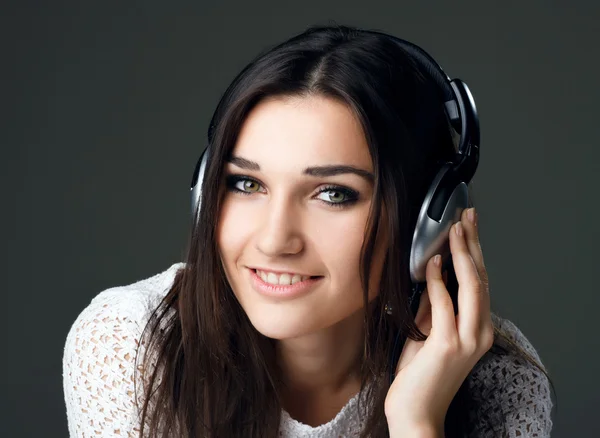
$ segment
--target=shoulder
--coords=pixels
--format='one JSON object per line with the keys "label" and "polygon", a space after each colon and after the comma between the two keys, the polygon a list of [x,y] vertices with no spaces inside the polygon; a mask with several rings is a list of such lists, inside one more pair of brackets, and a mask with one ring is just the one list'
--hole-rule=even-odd
{"label": "shoulder", "polygon": [[66,339],[64,361],[71,358],[74,353],[80,359],[86,354],[92,354],[97,358],[102,349],[109,348],[106,354],[113,355],[117,352],[111,347],[118,341],[121,346],[131,346],[135,345],[152,312],[156,308],[171,286],[179,268],[183,267],[184,263],[176,263],[166,270],[155,275],[127,285],[114,287],[104,290],[94,297],[91,301],[80,313],[70,328]]}
{"label": "shoulder", "polygon": [[98,294],[78,316],[70,329],[66,339],[63,358],[63,384],[70,436],[110,435],[118,433],[126,436],[133,433],[136,426],[135,417],[134,380],[135,360],[141,335],[151,314],[172,285],[176,272],[185,264],[177,263],[161,273],[128,285],[110,288]]}
{"label": "shoulder", "polygon": [[94,297],[91,302],[81,313],[76,321],[83,319],[99,310],[106,316],[106,314],[118,314],[123,316],[136,317],[142,317],[147,315],[148,311],[154,310],[154,307],[158,305],[171,286],[178,270],[186,265],[183,263],[175,263],[166,270],[152,276],[127,285],[114,287],[104,290]]}
{"label": "shoulder", "polygon": [[495,344],[502,352],[491,351],[485,354],[474,368],[467,381],[476,406],[472,413],[472,419],[477,426],[476,436],[496,436],[500,433],[510,436],[530,436],[549,437],[552,426],[551,411],[553,407],[550,390],[550,382],[544,373],[528,361],[514,354],[510,347],[511,342],[522,349],[535,361],[543,367],[540,357],[531,343],[516,325],[508,320],[493,314],[494,325],[509,341],[499,338]]}

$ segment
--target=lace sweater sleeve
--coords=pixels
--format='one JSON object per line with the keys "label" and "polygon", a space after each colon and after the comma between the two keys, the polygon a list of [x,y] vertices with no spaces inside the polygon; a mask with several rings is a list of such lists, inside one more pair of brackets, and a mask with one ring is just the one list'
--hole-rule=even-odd
{"label": "lace sweater sleeve", "polygon": [[71,437],[111,436],[134,437],[139,433],[134,393],[134,362],[140,336],[144,327],[142,323],[145,309],[139,295],[132,291],[127,291],[117,288],[100,293],[83,311],[75,321],[67,337],[63,359],[63,384],[67,413],[69,433]]}
{"label": "lace sweater sleeve", "polygon": [[136,364],[136,354],[141,336],[152,310],[171,286],[176,272],[184,264],[176,263],[167,270],[148,278],[126,286],[111,288],[97,295],[76,319],[67,336],[63,359],[63,384],[70,437],[139,437],[139,418],[136,400],[141,404],[143,370],[140,365],[145,350],[142,342]]}
{"label": "lace sweater sleeve", "polygon": [[[549,380],[542,372],[527,362],[510,354],[499,356],[488,353],[475,368],[469,382],[473,394],[477,394],[475,401],[479,407],[471,411],[472,421],[476,426],[470,437],[495,437],[518,438],[528,437],[549,438],[552,427],[551,412],[553,405],[551,398]],[[534,347],[516,326],[508,320],[500,318],[494,315],[495,321],[511,339],[541,364],[541,361]]]}

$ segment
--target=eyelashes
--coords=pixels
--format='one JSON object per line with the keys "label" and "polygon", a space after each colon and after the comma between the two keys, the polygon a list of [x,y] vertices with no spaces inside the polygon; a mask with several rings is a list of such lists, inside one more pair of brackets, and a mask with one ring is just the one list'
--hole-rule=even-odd
{"label": "eyelashes", "polygon": [[[330,196],[325,196],[330,200],[320,199],[320,201],[329,206],[337,208],[343,208],[348,207],[356,203],[359,197],[359,193],[349,188],[336,185],[326,185],[318,191],[317,195],[326,194],[330,194]],[[246,196],[252,195],[254,193],[260,193],[259,187],[262,187],[261,183],[255,179],[245,175],[230,174],[226,176],[226,187],[229,192],[234,192]],[[256,186],[258,190],[253,190],[248,186],[253,184]],[[343,197],[343,200],[335,200],[341,196]]]}

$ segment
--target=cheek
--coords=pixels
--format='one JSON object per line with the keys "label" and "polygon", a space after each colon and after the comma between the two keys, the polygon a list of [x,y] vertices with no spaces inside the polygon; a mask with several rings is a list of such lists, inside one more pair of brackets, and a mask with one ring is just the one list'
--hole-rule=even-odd
{"label": "cheek", "polygon": [[226,269],[231,268],[235,262],[236,258],[240,255],[245,241],[247,240],[249,232],[249,225],[247,220],[244,220],[244,213],[236,210],[235,203],[224,200],[218,220],[217,235],[217,240],[220,254],[224,265]]}
{"label": "cheek", "polygon": [[328,217],[322,216],[314,221],[311,226],[311,230],[316,230],[312,235],[311,239],[317,252],[328,270],[332,281],[343,290],[353,285],[360,285],[360,277],[359,268],[361,248],[363,244],[365,227],[368,210],[364,212],[355,212],[329,213]]}
{"label": "cheek", "polygon": [[[349,293],[362,301],[362,289],[360,277],[360,260],[368,214],[368,208],[359,215],[349,216],[343,220],[338,220],[328,229],[326,233],[322,233],[316,241],[319,252],[326,261],[329,269],[334,288],[342,293]],[[379,293],[379,287],[387,246],[386,238],[381,232],[376,235],[375,245],[370,261],[371,267],[369,283],[369,301],[375,298]]]}

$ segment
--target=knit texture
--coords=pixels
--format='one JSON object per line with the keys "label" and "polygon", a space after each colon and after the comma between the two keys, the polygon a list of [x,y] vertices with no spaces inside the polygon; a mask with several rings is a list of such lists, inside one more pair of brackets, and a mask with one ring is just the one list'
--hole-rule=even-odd
{"label": "knit texture", "polygon": [[[143,329],[151,313],[172,285],[176,271],[185,265],[179,262],[163,272],[132,284],[108,289],[98,294],[76,319],[67,336],[63,359],[63,384],[70,437],[138,437],[140,428],[134,383],[134,370],[139,364],[135,360]],[[487,353],[476,365],[467,379],[477,407],[471,411],[472,437],[549,437],[552,426],[551,415],[552,404],[548,379],[543,374],[526,362],[511,355],[499,356]],[[358,437],[362,429],[364,416],[357,412],[359,394],[356,394],[329,423],[314,427],[296,421],[285,411],[281,412],[280,437],[306,437],[319,438]],[[501,325],[513,340],[539,361],[539,356],[529,341],[513,323],[493,315],[496,324]]]}

